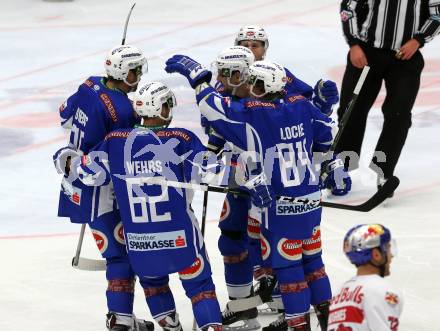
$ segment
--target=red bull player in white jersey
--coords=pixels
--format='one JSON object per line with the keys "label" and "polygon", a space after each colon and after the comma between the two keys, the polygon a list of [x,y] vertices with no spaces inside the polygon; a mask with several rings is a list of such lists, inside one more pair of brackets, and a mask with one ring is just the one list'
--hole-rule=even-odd
{"label": "red bull player in white jersey", "polygon": [[403,296],[384,278],[390,274],[390,265],[395,252],[395,245],[391,238],[391,233],[387,228],[379,224],[362,224],[351,229],[344,238],[344,251],[351,263],[357,267],[357,275],[344,283],[341,289],[332,299],[328,323],[328,331],[397,331],[403,306]]}

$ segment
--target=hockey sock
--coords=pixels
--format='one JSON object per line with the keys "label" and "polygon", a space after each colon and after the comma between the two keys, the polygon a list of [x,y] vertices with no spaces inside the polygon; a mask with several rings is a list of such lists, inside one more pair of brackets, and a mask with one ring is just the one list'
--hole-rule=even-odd
{"label": "hockey sock", "polygon": [[143,278],[140,282],[144,290],[145,298],[151,314],[156,321],[163,319],[163,317],[175,311],[176,308],[173,296],[168,284],[169,280],[168,276],[164,277],[150,278]]}
{"label": "hockey sock", "polygon": [[324,265],[322,261],[321,254],[312,257],[310,256],[304,256],[303,260],[305,276],[307,282],[310,289],[311,295],[311,304],[316,305],[326,301],[330,300],[332,296],[330,283],[327,275],[325,271]]}
{"label": "hockey sock", "polygon": [[286,321],[289,317],[308,312],[310,305],[310,291],[304,277],[304,273],[301,265],[297,265],[289,267],[275,270],[279,283],[279,287],[285,311]]}
{"label": "hockey sock", "polygon": [[108,281],[108,285],[106,293],[108,310],[111,312],[115,312],[125,314],[132,314],[133,310],[134,290],[135,281],[134,278],[134,274],[128,262],[128,258],[125,257],[107,258],[107,267],[106,276]]}
{"label": "hockey sock", "polygon": [[186,295],[191,299],[192,305],[193,313],[198,325],[201,329],[209,325],[221,325],[222,319],[219,303],[218,303],[213,282],[211,277],[200,280],[195,279],[191,280],[182,280],[182,284],[186,292]]}
{"label": "hockey sock", "polygon": [[253,267],[249,258],[248,250],[246,248],[242,233],[234,231],[228,231],[222,230],[218,245],[221,253],[223,255],[225,271],[225,277],[228,293],[230,297],[239,298],[243,298],[249,296],[251,292],[253,273]]}

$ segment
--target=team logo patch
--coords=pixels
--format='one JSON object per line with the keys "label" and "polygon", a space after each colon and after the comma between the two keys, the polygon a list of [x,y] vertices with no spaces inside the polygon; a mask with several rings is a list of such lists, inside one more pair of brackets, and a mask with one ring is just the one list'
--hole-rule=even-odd
{"label": "team logo patch", "polygon": [[80,205],[81,201],[81,197],[82,191],[80,188],[75,187],[64,178],[63,177],[62,184],[62,188],[63,192],[69,199],[69,200],[77,205]]}
{"label": "team logo patch", "polygon": [[106,65],[110,66],[112,64],[110,60],[108,58],[106,61]]}
{"label": "team logo patch", "polygon": [[322,248],[320,226],[316,226],[313,230],[312,237],[309,239],[305,240],[304,239],[302,243],[303,247],[303,253],[306,255],[312,255],[320,252]]}
{"label": "team logo patch", "polygon": [[108,246],[108,239],[106,235],[102,232],[97,230],[92,230],[92,233],[95,240],[97,246],[101,254],[104,254]]}
{"label": "team logo patch", "polygon": [[364,239],[368,239],[369,237],[373,237],[382,235],[385,232],[382,226],[378,224],[373,224],[368,227],[363,235]]}
{"label": "team logo patch", "polygon": [[340,14],[342,23],[343,22],[345,22],[352,18],[353,16],[352,12],[344,10]]}
{"label": "team logo patch", "polygon": [[252,31],[248,31],[247,33],[246,31],[246,36],[251,37],[253,37],[255,34],[256,33]]}
{"label": "team logo patch", "polygon": [[278,242],[277,247],[277,249],[281,256],[282,256],[288,260],[295,261],[300,260],[302,257],[302,241],[300,240],[291,240],[284,238],[283,238]]}
{"label": "team logo patch", "polygon": [[394,306],[395,305],[399,303],[398,295],[397,295],[394,293],[390,292],[386,292],[385,299],[387,303]]}
{"label": "team logo patch", "polygon": [[118,243],[125,245],[124,231],[123,228],[122,222],[119,222],[115,228],[114,231],[114,236]]}
{"label": "team logo patch", "polygon": [[225,198],[222,208],[220,217],[220,221],[222,221],[226,219],[229,216],[230,212],[230,206],[229,202],[227,198]]}
{"label": "team logo patch", "polygon": [[271,251],[270,249],[270,245],[268,241],[266,240],[262,234],[260,234],[260,239],[261,251],[262,259],[265,260],[269,257]]}
{"label": "team logo patch", "polygon": [[100,90],[100,86],[95,84],[93,87],[93,88],[95,91],[99,91]]}
{"label": "team logo patch", "polygon": [[255,239],[259,239],[260,237],[260,224],[257,219],[254,218],[250,216],[248,216],[247,233],[250,238]]}
{"label": "team logo patch", "polygon": [[144,103],[140,100],[137,100],[136,102],[136,106],[142,106],[143,104]]}
{"label": "team logo patch", "polygon": [[180,278],[185,280],[192,279],[200,275],[202,272],[204,268],[204,261],[203,257],[199,254],[196,259],[194,263],[189,267],[179,272],[179,274]]}

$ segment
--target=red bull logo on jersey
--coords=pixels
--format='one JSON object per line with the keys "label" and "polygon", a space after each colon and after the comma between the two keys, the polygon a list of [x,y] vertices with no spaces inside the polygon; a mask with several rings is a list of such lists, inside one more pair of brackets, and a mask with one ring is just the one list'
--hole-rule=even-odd
{"label": "red bull logo on jersey", "polygon": [[135,233],[127,233],[127,238],[128,250],[135,251],[154,251],[159,250],[178,249],[187,247],[187,241],[185,231],[181,230],[176,231],[157,233],[148,233],[143,234]]}
{"label": "red bull logo on jersey", "polygon": [[229,216],[230,212],[230,205],[228,200],[227,197],[224,201],[221,212],[220,217],[220,222],[224,220]]}
{"label": "red bull logo on jersey", "polygon": [[123,228],[122,222],[119,222],[115,228],[114,231],[114,236],[118,243],[125,245],[124,231]]}
{"label": "red bull logo on jersey", "polygon": [[300,260],[302,257],[302,241],[300,240],[294,240],[283,238],[278,242],[277,247],[277,249],[281,256],[282,256],[288,260],[295,261]]}
{"label": "red bull logo on jersey", "polygon": [[385,301],[389,304],[394,306],[395,305],[399,303],[399,299],[397,294],[390,292],[386,292],[385,299]]}
{"label": "red bull logo on jersey", "polygon": [[352,290],[349,289],[351,288],[345,287],[343,288],[338,295],[334,296],[332,299],[332,304],[336,305],[335,304],[347,302],[353,302],[357,304],[358,304],[362,303],[364,295],[362,289],[364,288],[361,286],[357,286]]}
{"label": "red bull logo on jersey", "polygon": [[271,251],[269,242],[266,240],[262,234],[260,234],[260,239],[261,251],[262,259],[265,260],[269,257]]}
{"label": "red bull logo on jersey", "polygon": [[194,263],[189,267],[179,272],[179,276],[180,278],[185,280],[192,279],[200,275],[202,272],[204,268],[204,260],[202,256],[198,255]]}
{"label": "red bull logo on jersey", "polygon": [[108,244],[108,239],[106,235],[102,232],[97,230],[92,230],[92,233],[95,240],[97,246],[101,254],[105,254],[103,253],[107,250]]}
{"label": "red bull logo on jersey", "polygon": [[260,237],[260,224],[257,219],[254,218],[250,216],[248,216],[247,233],[250,238],[255,239],[259,239]]}
{"label": "red bull logo on jersey", "polygon": [[313,230],[312,236],[310,239],[304,240],[303,241],[303,253],[306,255],[311,255],[319,253],[322,249],[321,238],[320,226],[316,226]]}

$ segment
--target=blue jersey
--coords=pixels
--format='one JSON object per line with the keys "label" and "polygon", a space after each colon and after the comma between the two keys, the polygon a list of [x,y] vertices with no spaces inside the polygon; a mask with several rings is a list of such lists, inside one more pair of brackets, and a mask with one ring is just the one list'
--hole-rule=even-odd
{"label": "blue jersey", "polygon": [[[293,75],[287,68],[284,68],[286,73],[287,79],[285,90],[287,95],[293,95],[291,94],[302,95],[310,101],[313,95],[313,88]],[[207,133],[209,136],[208,142],[208,146],[211,150],[216,151],[224,147],[225,141],[223,137],[213,130],[209,130],[209,127],[206,122],[202,114],[201,122],[203,127],[208,127]],[[231,93],[227,92],[225,88],[222,83],[216,81],[215,87],[216,91],[224,97],[231,97],[233,100],[238,101]]]}
{"label": "blue jersey", "polygon": [[[287,199],[279,201],[268,210],[269,222],[266,218],[264,225],[271,230],[289,233],[294,227],[295,233],[290,235],[292,239],[297,235],[304,238],[309,238],[314,226],[319,223],[320,210],[319,167],[313,163],[313,152],[327,152],[333,140],[333,134],[334,122],[327,116],[323,114],[306,99],[300,95],[288,95],[284,100],[266,101],[251,99],[244,99],[237,103],[228,98],[224,98],[210,86],[202,83],[196,90],[197,101],[201,111],[215,130],[227,140],[245,151],[256,151],[259,156],[258,162],[262,164],[276,194]],[[310,222],[297,222],[293,225],[287,216],[293,219],[298,216],[310,218]],[[300,198],[300,202],[290,198]]]}
{"label": "blue jersey", "polygon": [[[193,191],[165,185],[165,181],[182,182],[189,182],[197,177],[206,158],[206,148],[194,133],[185,129],[177,128],[169,128],[152,131],[146,128],[137,128],[130,130],[119,130],[111,132],[93,151],[83,162],[82,168],[87,170],[99,154],[99,161],[102,165],[100,184],[92,183],[94,185],[107,184],[111,178],[119,207],[124,229],[125,240],[131,265],[136,274],[146,276],[161,276],[183,270],[195,261],[203,245],[203,239],[199,230],[197,221],[191,207]],[[147,182],[153,178],[162,180],[162,184],[152,184]]]}
{"label": "blue jersey", "polygon": [[298,94],[303,96],[309,100],[311,100],[313,95],[313,88],[293,75],[287,68],[284,68],[286,73],[287,79],[285,90],[288,96],[289,95],[294,94]]}
{"label": "blue jersey", "polygon": [[[87,153],[110,132],[119,128],[130,128],[136,123],[136,117],[130,101],[125,93],[119,90],[110,89],[105,86],[104,77],[90,77],[84,83],[80,85],[77,92],[68,98],[60,108],[61,123],[63,127],[70,129],[69,145],[77,150],[80,154]],[[72,222],[82,223],[91,221],[107,213],[114,212],[115,206],[111,187],[95,188],[85,186],[79,180],[69,183],[66,178],[63,178],[58,211],[58,216],[70,218]]]}

